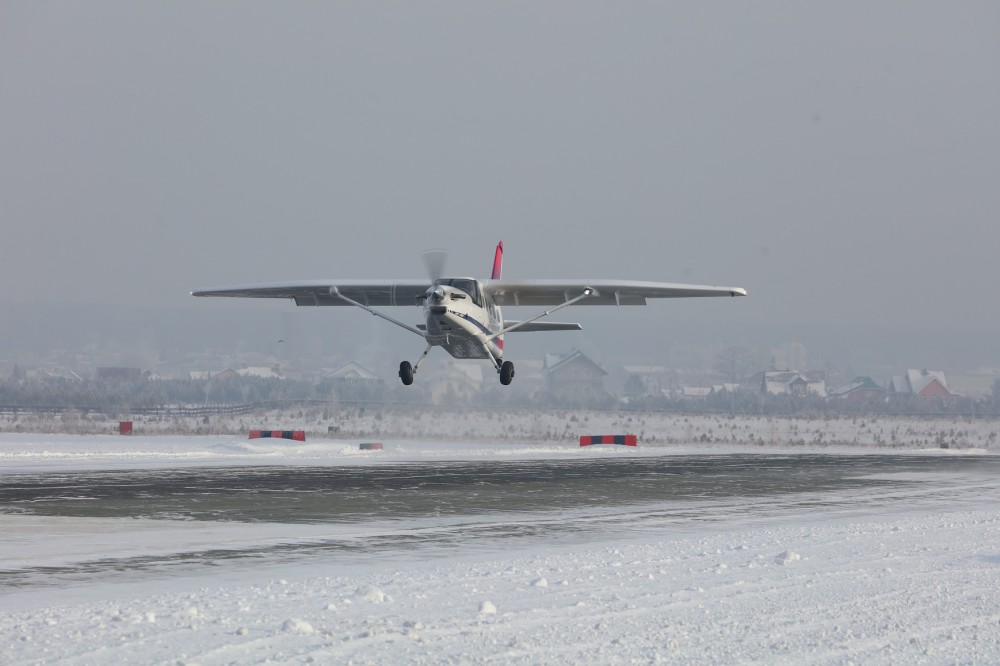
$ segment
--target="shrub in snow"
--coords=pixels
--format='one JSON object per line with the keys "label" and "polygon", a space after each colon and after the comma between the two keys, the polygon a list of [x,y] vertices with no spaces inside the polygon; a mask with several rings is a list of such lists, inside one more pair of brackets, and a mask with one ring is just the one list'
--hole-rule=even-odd
{"label": "shrub in snow", "polygon": [[786,565],[792,562],[800,560],[800,555],[792,551],[784,551],[775,558],[775,563],[782,565]]}
{"label": "shrub in snow", "polygon": [[302,620],[291,618],[285,621],[282,626],[282,631],[288,633],[292,633],[305,635],[315,633],[315,629],[308,623]]}
{"label": "shrub in snow", "polygon": [[377,588],[358,588],[354,596],[357,599],[374,603],[392,602],[392,598]]}
{"label": "shrub in snow", "polygon": [[179,613],[181,617],[189,619],[194,619],[199,617],[200,613],[198,607],[192,606]]}

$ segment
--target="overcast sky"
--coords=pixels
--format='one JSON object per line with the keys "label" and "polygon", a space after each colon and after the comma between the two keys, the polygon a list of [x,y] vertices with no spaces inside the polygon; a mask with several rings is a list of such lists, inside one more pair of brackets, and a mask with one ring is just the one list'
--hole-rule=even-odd
{"label": "overcast sky", "polygon": [[[0,302],[232,307],[221,302],[191,302],[191,288],[284,279],[420,277],[422,249],[449,248],[449,272],[487,277],[494,244],[506,244],[505,277],[604,277],[742,286],[749,299],[655,304],[626,323],[658,326],[704,317],[713,326],[839,325],[1000,332],[997,259],[1000,237],[1000,2],[456,2],[452,3],[178,2],[7,2],[0,4],[0,209],[3,220]],[[286,307],[255,301],[262,313]]]}

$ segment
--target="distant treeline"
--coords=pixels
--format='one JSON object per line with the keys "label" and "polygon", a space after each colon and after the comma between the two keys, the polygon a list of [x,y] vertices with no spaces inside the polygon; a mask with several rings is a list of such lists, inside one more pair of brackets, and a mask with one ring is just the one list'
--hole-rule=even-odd
{"label": "distant treeline", "polygon": [[995,391],[992,397],[978,398],[956,396],[945,398],[925,398],[914,396],[897,396],[873,398],[865,400],[821,397],[814,394],[799,395],[783,394],[776,395],[744,390],[728,391],[724,390],[699,399],[646,396],[630,399],[628,408],[643,411],[653,411],[759,415],[782,415],[816,417],[831,416],[884,415],[945,416],[951,415],[977,417],[1000,416],[1000,402]]}
{"label": "distant treeline", "polygon": [[[0,380],[0,411],[97,411],[110,414],[169,412],[243,412],[255,409],[295,404],[430,405],[436,403],[427,387],[334,385],[330,380],[317,383],[302,380],[238,377],[221,380],[190,380],[168,379],[126,381],[89,379],[81,380],[58,378]],[[447,392],[435,400],[438,405],[458,407],[573,408],[658,412],[822,416],[847,416],[869,414],[902,415],[956,415],[974,417],[1000,416],[1000,385],[998,381],[991,396],[978,399],[963,397],[926,399],[914,397],[881,398],[864,401],[822,398],[815,395],[764,395],[756,391],[723,391],[699,398],[655,396],[634,396],[623,402],[611,395],[588,400],[560,400],[542,391],[530,395],[496,386],[468,396]]]}

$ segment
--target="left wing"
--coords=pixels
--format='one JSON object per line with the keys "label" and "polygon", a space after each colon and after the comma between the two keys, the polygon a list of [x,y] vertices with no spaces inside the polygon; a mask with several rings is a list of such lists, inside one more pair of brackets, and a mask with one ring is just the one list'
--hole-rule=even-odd
{"label": "left wing", "polygon": [[587,288],[593,289],[596,293],[579,301],[578,305],[645,305],[648,298],[714,297],[723,296],[747,296],[744,288],[715,286],[600,279],[591,280],[581,279],[567,280],[491,280],[483,282],[483,290],[494,297],[497,303],[504,305],[525,305],[532,306],[559,305],[580,294]]}
{"label": "left wing", "polygon": [[193,296],[209,297],[280,298],[292,299],[298,306],[343,306],[352,304],[331,294],[334,290],[348,298],[368,306],[415,306],[420,304],[416,299],[424,294],[430,285],[429,280],[336,280],[328,279],[254,284],[195,290],[191,292]]}

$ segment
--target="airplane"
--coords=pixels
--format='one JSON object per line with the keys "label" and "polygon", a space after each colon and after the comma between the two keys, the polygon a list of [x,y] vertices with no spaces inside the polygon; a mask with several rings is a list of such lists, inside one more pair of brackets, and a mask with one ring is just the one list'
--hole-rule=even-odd
{"label": "airplane", "polygon": [[[444,252],[438,249],[424,253],[429,275],[427,279],[409,280],[312,280],[264,283],[195,290],[190,293],[198,297],[288,298],[298,306],[355,306],[424,338],[427,347],[416,363],[400,362],[398,375],[404,385],[411,385],[418,368],[433,347],[440,346],[456,359],[489,359],[498,374],[501,385],[509,385],[515,376],[514,363],[503,359],[506,333],[548,331],[582,330],[580,324],[538,321],[557,311],[573,305],[645,305],[648,298],[747,296],[744,288],[606,279],[537,280],[508,280],[501,277],[504,246],[502,240],[496,247],[491,278],[483,281],[470,277],[443,277]],[[413,326],[388,315],[376,307],[422,306],[424,323]],[[526,319],[513,321],[503,319],[500,306],[554,306]]]}

